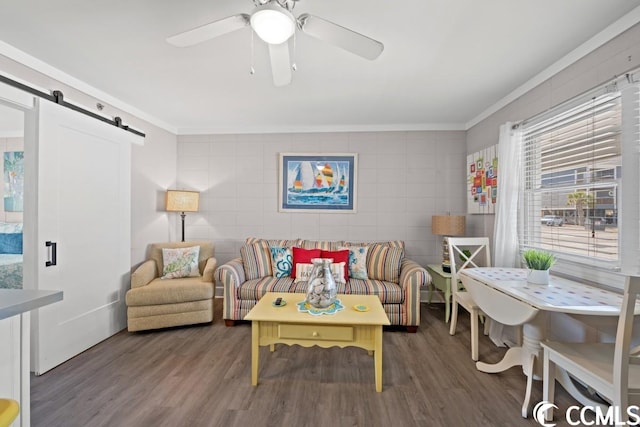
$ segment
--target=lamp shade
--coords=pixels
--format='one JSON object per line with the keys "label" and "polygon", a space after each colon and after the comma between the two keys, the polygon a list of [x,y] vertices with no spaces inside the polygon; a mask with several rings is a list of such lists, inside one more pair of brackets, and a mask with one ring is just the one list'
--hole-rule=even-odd
{"label": "lamp shade", "polygon": [[450,215],[434,215],[432,218],[432,233],[436,235],[449,236],[457,236],[464,235],[465,231],[465,216],[459,215],[460,216]]}
{"label": "lamp shade", "polygon": [[172,190],[167,190],[166,195],[166,211],[189,212],[197,212],[199,208],[199,192],[194,191]]}

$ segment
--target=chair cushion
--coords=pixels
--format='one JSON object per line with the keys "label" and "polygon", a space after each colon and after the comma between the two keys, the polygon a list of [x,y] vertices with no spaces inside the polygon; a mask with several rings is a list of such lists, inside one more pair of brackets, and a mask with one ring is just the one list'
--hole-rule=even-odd
{"label": "chair cushion", "polygon": [[168,304],[147,305],[139,306],[129,306],[127,310],[128,316],[130,318],[136,318],[154,316],[172,315],[185,313],[207,311],[212,311],[212,300],[200,300],[187,302]]}
{"label": "chair cushion", "polygon": [[203,282],[201,277],[189,277],[169,280],[155,279],[145,286],[131,289],[126,293],[126,302],[127,306],[138,306],[162,304],[168,304],[188,302],[208,299],[212,299],[214,295],[214,285],[210,282]]}
{"label": "chair cushion", "polygon": [[345,293],[355,295],[374,295],[378,296],[383,304],[402,304],[404,301],[404,294],[403,289],[399,284],[377,280],[362,280],[351,278],[347,284]]}
{"label": "chair cushion", "polygon": [[369,247],[367,255],[367,274],[370,279],[379,280],[398,283],[400,274],[401,264],[404,257],[404,251],[402,248],[378,244],[374,244]]}
{"label": "chair cushion", "polygon": [[[302,281],[295,283],[293,279],[289,277],[285,278],[265,277],[244,282],[238,289],[238,298],[241,300],[258,301],[267,292],[280,292],[291,293],[306,294],[307,290],[308,282]],[[344,283],[337,283],[337,289],[338,293],[347,293],[346,286]],[[298,295],[296,298],[304,299],[304,295]]]}
{"label": "chair cushion", "polygon": [[283,278],[279,278],[268,276],[245,281],[238,290],[238,298],[242,300],[252,300],[257,301],[267,292],[292,292],[292,286],[294,282],[294,279],[290,277]]}
{"label": "chair cushion", "polygon": [[266,241],[262,240],[254,243],[243,245],[240,250],[244,270],[246,279],[249,280],[272,275],[271,252]]}
{"label": "chair cushion", "polygon": [[[261,298],[268,292],[285,292],[306,294],[308,282],[303,281],[295,282],[291,277],[279,278],[269,276],[246,281],[238,289],[238,299],[242,300],[257,301]],[[383,304],[402,304],[404,301],[404,293],[401,286],[396,283],[387,282],[380,280],[360,280],[351,278],[348,283],[336,283],[339,294],[366,295],[377,295]],[[304,298],[301,294],[300,298]]]}

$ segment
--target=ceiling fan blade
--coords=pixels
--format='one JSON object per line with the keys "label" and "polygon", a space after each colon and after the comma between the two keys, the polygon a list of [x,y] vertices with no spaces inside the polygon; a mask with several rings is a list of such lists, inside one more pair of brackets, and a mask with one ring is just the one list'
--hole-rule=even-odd
{"label": "ceiling fan blade", "polygon": [[214,38],[243,28],[249,24],[251,17],[247,14],[239,14],[216,21],[201,26],[175,35],[167,38],[167,42],[178,47],[182,47],[191,46]]}
{"label": "ceiling fan blade", "polygon": [[383,51],[384,45],[380,42],[336,24],[309,14],[301,14],[298,19],[299,25],[302,31],[315,38],[332,44],[364,58],[371,60],[376,59]]}
{"label": "ceiling fan blade", "polygon": [[269,44],[269,50],[272,73],[273,81],[275,86],[285,86],[291,83],[292,77],[292,72],[290,63],[289,48],[289,44],[286,42],[279,44]]}

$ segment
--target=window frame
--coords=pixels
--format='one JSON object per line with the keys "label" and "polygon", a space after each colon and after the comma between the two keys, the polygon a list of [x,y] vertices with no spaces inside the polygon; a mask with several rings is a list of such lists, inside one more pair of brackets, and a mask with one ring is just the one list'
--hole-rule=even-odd
{"label": "window frame", "polygon": [[[617,186],[618,258],[615,262],[596,260],[588,256],[573,255],[562,251],[549,250],[557,255],[558,261],[553,272],[591,282],[619,288],[623,285],[623,273],[639,274],[640,270],[640,192],[637,184],[640,180],[640,112],[637,106],[640,105],[640,84],[637,75],[629,74],[615,83],[600,87],[573,99],[547,112],[522,123],[520,131],[531,123],[538,123],[564,113],[594,97],[613,92],[620,92],[621,113],[620,140],[621,161],[620,168],[623,172],[624,178],[618,176],[615,182]],[[518,231],[520,252],[531,246],[524,238],[527,227],[535,226],[536,220],[539,228],[541,213],[536,216],[527,212],[525,204],[526,179],[523,166],[523,177],[519,191],[519,212]],[[525,143],[523,138],[521,154],[524,163],[524,149]]]}
{"label": "window frame", "polygon": [[[596,233],[595,225],[596,209],[604,210],[603,206],[598,207],[598,199],[591,199],[579,214],[576,207],[575,220],[579,228],[548,229],[540,222],[546,213],[557,215],[562,210],[562,216],[565,222],[571,193],[585,192],[588,198],[605,190],[614,192],[615,210],[617,215],[618,188],[621,181],[616,172],[621,169],[621,115],[622,105],[620,91],[590,97],[586,96],[577,98],[578,105],[560,109],[549,117],[527,123],[522,128],[523,135],[522,152],[524,173],[520,197],[523,214],[523,231],[521,235],[521,249],[533,248],[553,252],[558,257],[581,263],[595,264],[602,268],[620,269],[620,234],[617,226],[614,234],[607,235],[605,227]],[[611,176],[599,172],[610,169],[615,170]],[[585,240],[576,245],[576,239]],[[590,223],[592,228],[591,233],[587,227]],[[590,204],[594,212],[590,213]],[[606,245],[611,241],[615,245]]]}

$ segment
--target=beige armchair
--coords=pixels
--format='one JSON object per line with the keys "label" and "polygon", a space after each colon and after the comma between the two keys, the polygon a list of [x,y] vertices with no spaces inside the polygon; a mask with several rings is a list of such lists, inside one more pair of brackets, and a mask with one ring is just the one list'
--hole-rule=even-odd
{"label": "beige armchair", "polygon": [[[126,293],[127,316],[128,331],[136,331],[209,322],[213,322],[213,301],[215,290],[213,274],[216,268],[217,261],[214,257],[214,243],[209,241],[192,241],[190,242],[170,242],[150,244],[148,248],[148,259],[137,268],[131,275],[131,289]],[[169,279],[160,279],[163,269],[163,261],[162,248],[181,248],[200,245],[198,265],[200,276]]]}

